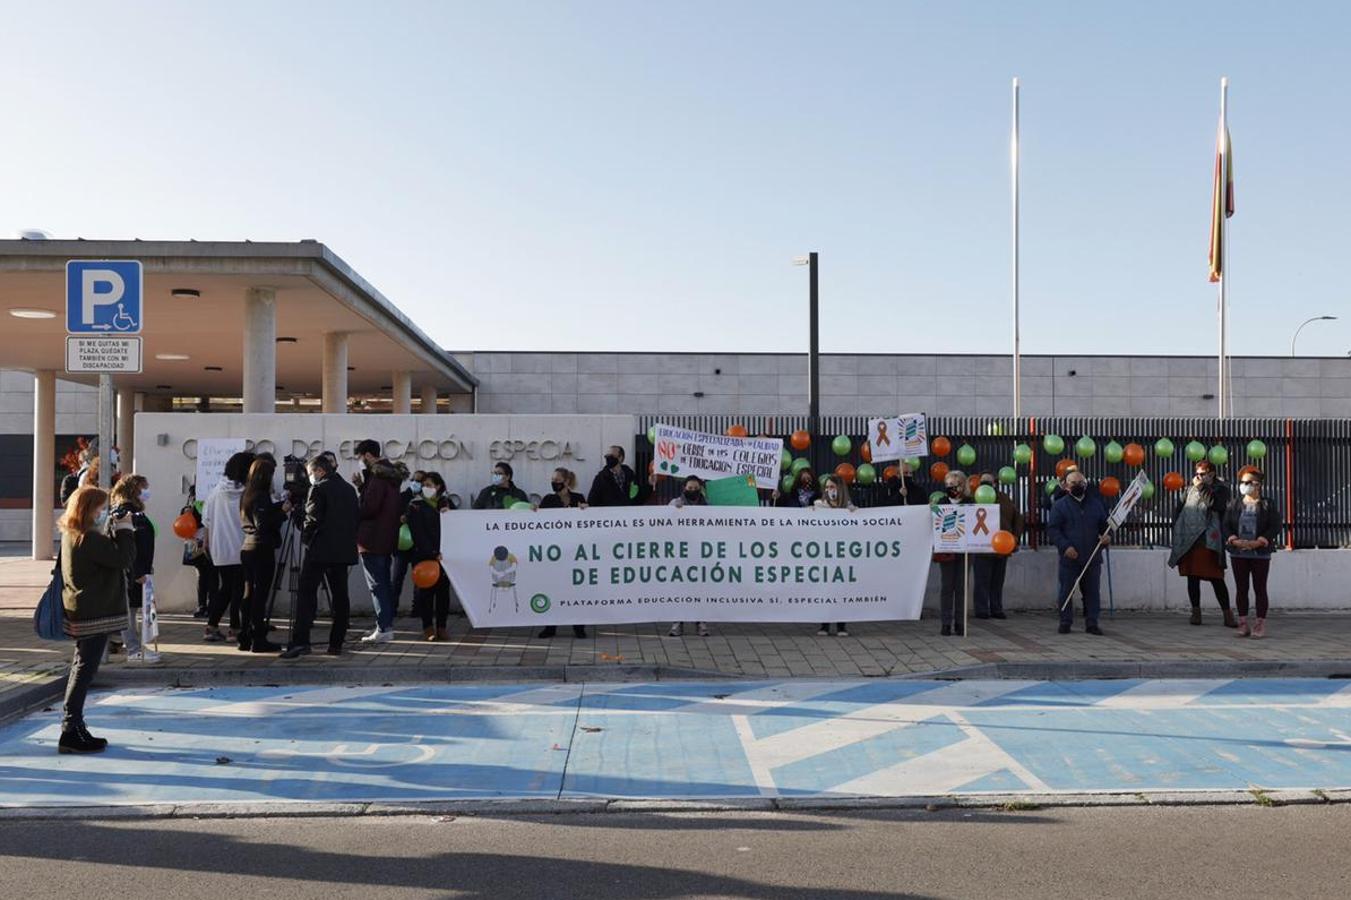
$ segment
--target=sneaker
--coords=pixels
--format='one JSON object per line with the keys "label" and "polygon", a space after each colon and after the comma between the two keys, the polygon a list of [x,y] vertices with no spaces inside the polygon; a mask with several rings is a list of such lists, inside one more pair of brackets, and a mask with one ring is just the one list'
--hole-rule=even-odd
{"label": "sneaker", "polygon": [[153,665],[161,662],[161,657],[159,653],[149,650],[142,650],[127,654],[126,662],[129,664],[138,664]]}
{"label": "sneaker", "polygon": [[821,626],[816,633],[818,637],[819,636],[828,636],[830,633],[828,626]]}
{"label": "sneaker", "polygon": [[668,636],[675,637],[681,637],[683,634],[683,623],[674,623],[668,632]]}
{"label": "sneaker", "polygon": [[699,622],[697,625],[697,634],[701,637],[710,637],[710,632],[705,623]]}
{"label": "sneaker", "polygon": [[849,631],[843,627],[839,627],[836,632],[836,637],[849,637]]}
{"label": "sneaker", "polygon": [[1255,639],[1260,639],[1265,637],[1265,618],[1256,618],[1253,624],[1252,629],[1251,637]]}
{"label": "sneaker", "polygon": [[225,635],[218,629],[207,628],[204,633],[203,640],[209,643],[220,643],[226,640]]}
{"label": "sneaker", "polygon": [[1236,636],[1239,637],[1248,637],[1250,633],[1248,620],[1248,616],[1238,616],[1238,630]]}
{"label": "sneaker", "polygon": [[385,630],[377,629],[359,639],[361,643],[367,645],[390,643],[394,641],[395,633],[393,629]]}

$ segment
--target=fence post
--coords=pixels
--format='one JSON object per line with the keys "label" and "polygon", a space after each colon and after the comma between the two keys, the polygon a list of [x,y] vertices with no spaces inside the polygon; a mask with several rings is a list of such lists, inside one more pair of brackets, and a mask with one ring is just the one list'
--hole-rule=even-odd
{"label": "fence post", "polygon": [[1031,417],[1028,421],[1028,441],[1032,451],[1032,455],[1029,465],[1029,489],[1027,499],[1027,511],[1026,520],[1032,527],[1027,528],[1030,546],[1034,550],[1039,549],[1039,533],[1036,527],[1039,523],[1037,514],[1039,494],[1036,479],[1038,453],[1036,437],[1036,417]]}
{"label": "fence post", "polygon": [[1285,423],[1286,429],[1286,494],[1287,550],[1293,550],[1295,546],[1295,513],[1294,490],[1294,465],[1295,455],[1293,419],[1287,419]]}

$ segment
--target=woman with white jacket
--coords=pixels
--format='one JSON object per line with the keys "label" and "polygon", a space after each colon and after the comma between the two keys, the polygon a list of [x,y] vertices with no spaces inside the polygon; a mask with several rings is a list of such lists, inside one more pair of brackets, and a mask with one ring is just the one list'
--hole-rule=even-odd
{"label": "woman with white jacket", "polygon": [[249,469],[255,457],[252,452],[239,452],[230,457],[225,466],[222,479],[212,490],[205,503],[202,513],[202,524],[206,534],[206,545],[219,576],[216,590],[209,605],[204,640],[208,642],[221,642],[228,638],[219,631],[219,623],[228,606],[230,614],[229,639],[234,640],[240,627],[240,607],[244,594],[246,580],[241,555],[244,534],[240,514],[241,501]]}

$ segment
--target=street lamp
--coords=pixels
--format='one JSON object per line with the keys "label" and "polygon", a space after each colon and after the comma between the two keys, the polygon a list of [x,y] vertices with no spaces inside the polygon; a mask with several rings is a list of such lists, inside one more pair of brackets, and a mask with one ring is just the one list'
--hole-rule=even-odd
{"label": "street lamp", "polygon": [[1291,341],[1291,356],[1295,357],[1295,351],[1296,341],[1300,333],[1307,325],[1317,321],[1326,321],[1335,320],[1339,317],[1330,315],[1322,315],[1313,317],[1303,322],[1295,331]]}
{"label": "street lamp", "polygon": [[809,405],[809,430],[814,436],[819,429],[820,406],[819,335],[818,252],[811,252],[805,257],[797,257],[792,261],[795,266],[809,266],[809,351],[808,355]]}

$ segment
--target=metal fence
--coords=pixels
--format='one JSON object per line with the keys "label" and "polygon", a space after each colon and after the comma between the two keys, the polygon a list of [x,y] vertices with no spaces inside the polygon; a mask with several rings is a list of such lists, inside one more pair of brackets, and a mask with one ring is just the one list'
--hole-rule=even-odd
{"label": "metal fence", "polygon": [[[1026,541],[1034,547],[1043,540],[1048,497],[1046,490],[1059,458],[1072,458],[1093,482],[1111,475],[1124,486],[1142,469],[1157,488],[1153,500],[1142,501],[1118,535],[1118,544],[1148,547],[1168,546],[1174,510],[1181,495],[1163,491],[1164,475],[1178,471],[1189,483],[1192,465],[1185,457],[1184,446],[1195,439],[1209,448],[1220,444],[1228,450],[1229,462],[1219,468],[1221,477],[1232,483],[1240,467],[1255,463],[1266,474],[1265,493],[1281,507],[1285,524],[1281,542],[1289,548],[1345,548],[1351,541],[1351,420],[1034,417],[929,417],[929,437],[946,436],[954,449],[943,461],[956,470],[956,450],[966,443],[976,451],[976,462],[967,473],[995,471],[1014,464],[1013,449],[1020,442],[1034,450],[1031,464],[1017,467],[1017,483],[1000,489],[1009,492],[1027,519]],[[808,416],[721,415],[641,416],[635,443],[637,470],[645,472],[653,454],[646,429],[659,422],[718,434],[740,424],[750,433],[788,438],[794,431],[808,429]],[[794,455],[806,457],[819,475],[831,471],[840,463],[862,464],[860,448],[867,436],[869,416],[823,416],[809,450]],[[1103,449],[1110,440],[1143,445],[1147,458],[1140,468],[1106,462]],[[881,501],[880,486],[855,485],[850,489],[856,504],[865,508]],[[1086,434],[1098,444],[1095,456],[1083,460],[1074,455],[1075,442]],[[928,466],[938,460],[930,455],[916,476],[926,495],[940,487],[929,477]],[[850,436],[854,450],[847,456],[837,457],[829,446],[836,435]],[[1043,438],[1050,433],[1064,438],[1065,452],[1053,457],[1043,449]],[[1159,438],[1169,438],[1176,447],[1171,459],[1157,457],[1154,447]],[[1256,438],[1268,448],[1263,460],[1248,460],[1247,445]],[[659,497],[673,496],[679,488],[667,482],[658,486]]]}

